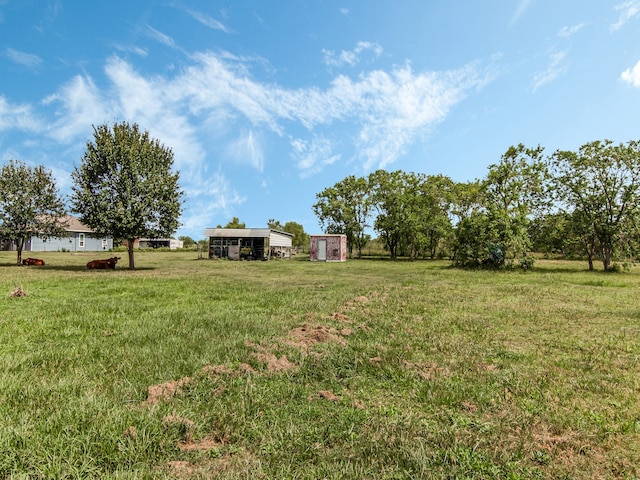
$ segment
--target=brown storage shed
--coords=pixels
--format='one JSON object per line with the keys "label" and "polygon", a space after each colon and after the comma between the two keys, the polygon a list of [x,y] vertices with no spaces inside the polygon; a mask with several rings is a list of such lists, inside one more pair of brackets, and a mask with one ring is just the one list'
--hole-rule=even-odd
{"label": "brown storage shed", "polygon": [[347,255],[347,246],[346,235],[340,234],[320,234],[318,235],[310,235],[310,260],[313,261],[338,262],[342,262],[346,261]]}

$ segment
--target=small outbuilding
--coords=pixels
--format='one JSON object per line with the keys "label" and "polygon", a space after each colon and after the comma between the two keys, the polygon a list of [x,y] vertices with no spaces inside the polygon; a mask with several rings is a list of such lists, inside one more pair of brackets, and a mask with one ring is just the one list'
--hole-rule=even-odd
{"label": "small outbuilding", "polygon": [[346,261],[347,255],[347,244],[346,235],[342,234],[320,234],[316,235],[310,235],[310,260],[313,261],[340,262]]}
{"label": "small outbuilding", "polygon": [[204,234],[209,240],[209,258],[220,258],[236,260],[267,260],[271,258],[290,258],[291,254],[293,234],[267,228],[244,228],[240,229],[220,228],[206,228]]}

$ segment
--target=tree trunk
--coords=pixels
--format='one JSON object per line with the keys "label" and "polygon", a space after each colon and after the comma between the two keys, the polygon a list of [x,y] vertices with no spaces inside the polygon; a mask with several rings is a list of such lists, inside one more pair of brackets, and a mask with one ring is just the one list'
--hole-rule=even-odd
{"label": "tree trunk", "polygon": [[127,248],[129,263],[129,269],[131,270],[135,269],[134,256],[134,243],[135,239],[128,239],[127,242]]}
{"label": "tree trunk", "polygon": [[604,271],[608,271],[609,270],[611,266],[612,250],[608,248],[604,248],[602,254],[602,258]]}
{"label": "tree trunk", "polygon": [[17,264],[20,265],[22,264],[22,253],[24,246],[25,241],[24,238],[18,238],[20,239],[16,239],[17,257]]}
{"label": "tree trunk", "polygon": [[593,256],[594,255],[590,254],[588,256],[588,264],[589,268],[588,269],[589,271],[593,271],[594,270],[593,257]]}

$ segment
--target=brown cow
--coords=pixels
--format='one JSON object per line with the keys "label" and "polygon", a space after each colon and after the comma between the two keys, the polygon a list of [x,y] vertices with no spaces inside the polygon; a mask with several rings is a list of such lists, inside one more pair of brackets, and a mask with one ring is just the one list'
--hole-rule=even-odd
{"label": "brown cow", "polygon": [[87,269],[115,269],[116,263],[122,257],[113,257],[108,259],[94,260],[87,263]]}
{"label": "brown cow", "polygon": [[44,260],[35,258],[27,258],[22,260],[23,265],[32,266],[44,266],[45,264]]}

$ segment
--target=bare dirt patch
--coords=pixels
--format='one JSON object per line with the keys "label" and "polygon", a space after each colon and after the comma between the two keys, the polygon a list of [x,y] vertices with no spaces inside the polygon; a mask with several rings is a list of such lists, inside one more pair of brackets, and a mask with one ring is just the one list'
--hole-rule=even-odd
{"label": "bare dirt patch", "polygon": [[262,352],[254,353],[253,355],[259,362],[267,364],[267,370],[271,373],[276,373],[288,371],[294,371],[298,369],[298,365],[289,361],[286,354],[279,358],[269,352],[266,351]]}
{"label": "bare dirt patch", "polygon": [[331,401],[336,401],[340,400],[340,397],[336,396],[333,392],[326,390],[322,390],[318,392],[318,396],[323,399]]}
{"label": "bare dirt patch", "polygon": [[184,377],[178,380],[166,382],[162,384],[154,385],[148,387],[148,395],[146,400],[142,404],[143,406],[154,405],[162,401],[168,401],[183,390],[181,389],[192,381],[190,377]]}
{"label": "bare dirt patch", "polygon": [[288,338],[284,342],[285,344],[305,350],[314,345],[320,343],[335,342],[342,346],[346,346],[346,341],[342,335],[337,329],[324,326],[312,326],[308,324],[304,324],[303,326],[296,328],[289,332]]}
{"label": "bare dirt patch", "polygon": [[189,439],[178,443],[178,446],[181,451],[206,451],[214,449],[219,447],[227,443],[224,439],[220,439],[213,436],[211,436],[206,438],[196,441]]}

